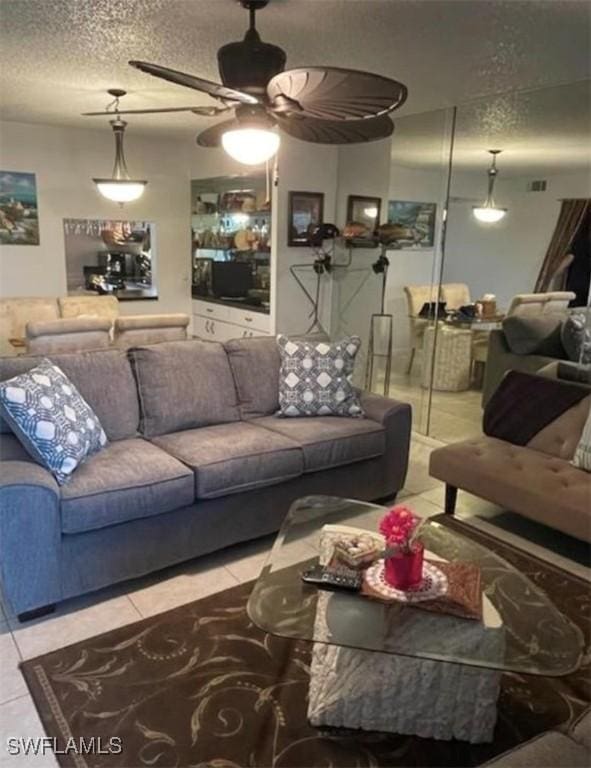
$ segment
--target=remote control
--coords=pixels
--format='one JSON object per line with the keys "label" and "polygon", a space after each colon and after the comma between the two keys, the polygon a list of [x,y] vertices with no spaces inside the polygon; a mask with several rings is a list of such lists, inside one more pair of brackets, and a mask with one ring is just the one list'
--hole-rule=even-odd
{"label": "remote control", "polygon": [[362,575],[355,571],[348,569],[338,569],[316,565],[301,573],[302,580],[319,588],[329,590],[337,590],[341,589],[351,591],[359,591],[362,583]]}

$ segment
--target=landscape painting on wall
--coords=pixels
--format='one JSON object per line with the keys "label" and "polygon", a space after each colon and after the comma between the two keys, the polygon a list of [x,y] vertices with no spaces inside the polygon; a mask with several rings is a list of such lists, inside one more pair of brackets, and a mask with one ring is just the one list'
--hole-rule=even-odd
{"label": "landscape painting on wall", "polygon": [[35,174],[9,171],[0,171],[0,244],[23,245],[39,245],[39,228],[37,198],[36,181]]}
{"label": "landscape painting on wall", "polygon": [[436,203],[427,202],[401,201],[390,200],[388,206],[388,230],[390,243],[396,248],[432,248],[434,244],[434,236],[436,212]]}

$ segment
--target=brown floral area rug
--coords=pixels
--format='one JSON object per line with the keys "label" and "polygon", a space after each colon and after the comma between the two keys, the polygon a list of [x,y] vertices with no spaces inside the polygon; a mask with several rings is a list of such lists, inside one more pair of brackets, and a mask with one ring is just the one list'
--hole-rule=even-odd
{"label": "brown floral area rug", "polygon": [[[591,701],[589,664],[565,678],[548,678],[511,674],[504,675],[494,742],[486,746],[394,735],[312,728],[306,720],[310,644],[266,635],[250,622],[245,609],[252,584],[243,585],[23,663],[22,669],[48,735],[54,737],[63,754],[58,759],[62,765],[89,768],[145,766],[173,766],[203,768],[269,768],[404,766],[474,766],[548,728],[573,720]],[[497,551],[541,586],[584,631],[588,642],[591,599],[586,582],[444,516],[438,519]],[[72,739],[91,745],[93,754],[68,754]]]}

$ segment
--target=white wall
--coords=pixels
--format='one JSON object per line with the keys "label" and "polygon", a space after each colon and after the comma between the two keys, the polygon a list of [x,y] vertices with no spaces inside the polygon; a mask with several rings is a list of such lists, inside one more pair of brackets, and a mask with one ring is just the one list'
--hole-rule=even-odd
{"label": "white wall", "polygon": [[438,280],[439,253],[443,208],[446,194],[447,168],[442,164],[441,168],[434,170],[415,169],[393,164],[391,168],[389,191],[389,200],[398,200],[437,203],[436,222],[433,248],[424,248],[392,250],[387,253],[390,263],[387,286],[386,299],[387,312],[394,315],[393,353],[408,350],[410,341],[407,300],[403,288],[407,285],[428,285]]}
{"label": "white wall", "polygon": [[[290,267],[296,264],[310,264],[310,269],[297,272],[310,294],[315,295],[317,278],[311,267],[315,258],[310,247],[288,247],[288,193],[293,190],[324,193],[324,222],[334,222],[336,210],[336,192],[338,161],[338,151],[336,147],[308,143],[291,138],[282,134],[278,160],[278,182],[273,220],[274,271],[272,275],[275,291],[276,328],[278,332],[296,334],[306,333],[313,321],[309,316],[312,307],[290,272]],[[332,291],[331,279],[324,275],[321,279],[320,308],[320,322],[326,331],[330,332]]]}
{"label": "white wall", "polygon": [[40,229],[40,246],[0,245],[0,296],[56,296],[67,294],[63,225],[63,218],[136,219],[153,221],[156,225],[156,275],[159,297],[157,301],[121,302],[121,313],[190,312],[190,231],[189,178],[176,142],[134,136],[132,126],[126,133],[126,156],[131,175],[149,180],[145,193],[137,202],[122,207],[101,198],[91,178],[109,176],[113,165],[114,143],[110,128],[106,125],[99,130],[84,130],[52,126],[1,122],[0,127],[0,169],[36,173]]}
{"label": "white wall", "polygon": [[[378,248],[353,248],[351,265],[346,269],[334,268],[333,280],[332,335],[338,337],[354,334],[361,337],[362,345],[356,370],[357,383],[362,385],[367,357],[371,315],[380,311],[382,277],[375,274],[371,268],[381,252]],[[391,142],[391,139],[364,144],[338,147],[338,174],[336,223],[340,229],[347,223],[347,205],[349,195],[376,197],[381,199],[381,223],[386,221]],[[344,248],[339,250],[338,261],[343,262],[349,255]]]}
{"label": "white wall", "polygon": [[548,183],[546,192],[527,192],[527,185],[532,177],[513,177],[505,180],[500,176],[495,187],[495,200],[498,205],[509,208],[506,217],[494,225],[486,225],[478,222],[472,214],[472,206],[486,196],[486,178],[484,174],[453,173],[452,181],[452,197],[466,197],[465,201],[451,202],[450,207],[445,251],[444,282],[464,282],[469,285],[473,301],[479,298],[485,293],[495,293],[500,308],[507,308],[512,297],[518,293],[532,292],[557,221],[562,198],[591,198],[591,177],[586,171],[544,176]]}

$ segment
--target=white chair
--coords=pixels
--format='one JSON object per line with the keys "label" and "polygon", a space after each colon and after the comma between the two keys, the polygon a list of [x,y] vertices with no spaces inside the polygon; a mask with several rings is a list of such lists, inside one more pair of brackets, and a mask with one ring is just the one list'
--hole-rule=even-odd
{"label": "white chair", "polygon": [[187,314],[177,313],[175,314],[162,314],[121,316],[115,319],[114,330],[114,344],[121,348],[125,348],[136,345],[152,344],[169,341],[187,340],[187,329],[190,319]]}
{"label": "white chair", "polygon": [[565,312],[568,308],[569,302],[576,298],[576,294],[568,291],[556,291],[556,292],[521,294],[516,295],[512,300],[506,315],[534,315]]}
{"label": "white chair", "polygon": [[31,354],[45,354],[102,349],[110,347],[110,339],[111,321],[105,318],[85,317],[59,319],[48,321],[34,321],[26,324],[26,340],[27,352]]}
{"label": "white chair", "polygon": [[459,283],[443,283],[441,286],[441,301],[446,303],[446,310],[454,310],[467,305],[471,304],[470,290],[467,284]]}

